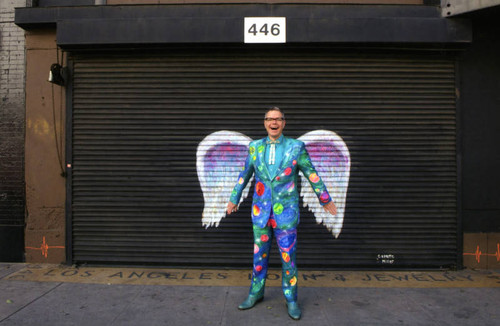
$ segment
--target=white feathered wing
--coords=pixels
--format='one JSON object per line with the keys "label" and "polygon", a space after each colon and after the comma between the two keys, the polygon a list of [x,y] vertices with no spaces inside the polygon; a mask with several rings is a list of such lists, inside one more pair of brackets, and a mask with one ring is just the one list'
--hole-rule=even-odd
{"label": "white feathered wing", "polygon": [[318,224],[323,223],[332,234],[337,238],[341,232],[343,224],[346,202],[346,198],[350,172],[350,155],[347,147],[343,140],[337,134],[332,131],[326,130],[317,130],[306,133],[298,139],[303,141],[310,156],[312,162],[327,188],[332,199],[337,208],[337,214],[333,216],[324,210],[320,204],[307,179],[300,172],[301,178],[301,196],[303,197],[304,207],[308,207],[314,215]]}
{"label": "white feathered wing", "polygon": [[[197,172],[204,199],[204,209],[202,215],[202,225],[207,228],[213,226],[218,227],[221,220],[226,214],[226,209],[230,196],[239,174],[244,166],[248,151],[248,147],[252,139],[238,132],[222,130],[212,133],[203,139],[199,144],[197,150]],[[240,202],[248,196],[249,188],[252,180],[250,180],[247,185],[242,194]]]}

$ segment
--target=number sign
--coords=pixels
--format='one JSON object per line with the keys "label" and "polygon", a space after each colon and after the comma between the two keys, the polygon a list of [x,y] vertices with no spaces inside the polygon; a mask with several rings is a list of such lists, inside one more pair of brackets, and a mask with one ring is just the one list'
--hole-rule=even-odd
{"label": "number sign", "polygon": [[286,17],[245,17],[244,24],[244,43],[286,43]]}

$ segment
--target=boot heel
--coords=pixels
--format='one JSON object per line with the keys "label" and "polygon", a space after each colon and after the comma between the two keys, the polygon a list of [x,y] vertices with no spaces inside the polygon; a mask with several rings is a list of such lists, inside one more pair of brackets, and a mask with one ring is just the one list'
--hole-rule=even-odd
{"label": "boot heel", "polygon": [[295,302],[288,302],[287,305],[288,314],[290,317],[291,318],[295,320],[299,320],[301,317],[301,311],[297,303]]}
{"label": "boot heel", "polygon": [[251,295],[249,295],[245,301],[237,307],[239,308],[237,309],[243,310],[250,309],[254,307],[255,305],[263,300],[263,296],[259,297],[255,297]]}

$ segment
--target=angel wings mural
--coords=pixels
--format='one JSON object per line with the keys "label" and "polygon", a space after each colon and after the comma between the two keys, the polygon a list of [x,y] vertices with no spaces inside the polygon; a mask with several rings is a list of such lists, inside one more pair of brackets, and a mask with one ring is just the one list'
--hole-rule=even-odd
{"label": "angel wings mural", "polygon": [[[203,139],[198,146],[197,153],[197,172],[204,199],[204,209],[202,215],[202,225],[207,228],[213,226],[217,227],[226,214],[226,206],[241,169],[244,165],[248,152],[248,147],[252,139],[239,132],[222,130],[212,133]],[[300,194],[303,199],[303,204],[314,214],[317,224],[321,223],[337,238],[341,232],[344,218],[346,198],[350,171],[350,155],[347,147],[343,140],[333,131],[323,130],[316,130],[306,133],[297,139],[304,142],[312,162],[327,188],[337,208],[337,215],[332,216],[323,209],[305,177],[300,172],[301,180],[301,190]],[[241,197],[241,202],[247,197],[252,180],[250,180]]]}

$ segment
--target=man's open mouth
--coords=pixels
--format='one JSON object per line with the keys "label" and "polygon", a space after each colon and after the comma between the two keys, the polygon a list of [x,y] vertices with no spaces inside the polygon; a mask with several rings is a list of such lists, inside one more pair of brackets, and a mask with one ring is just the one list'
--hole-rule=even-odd
{"label": "man's open mouth", "polygon": [[271,127],[272,130],[277,130],[280,128],[276,127]]}

